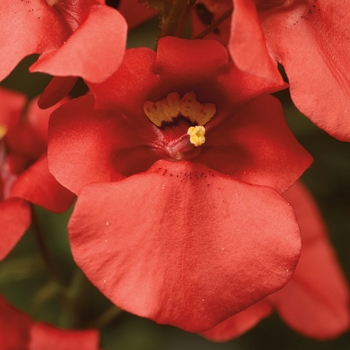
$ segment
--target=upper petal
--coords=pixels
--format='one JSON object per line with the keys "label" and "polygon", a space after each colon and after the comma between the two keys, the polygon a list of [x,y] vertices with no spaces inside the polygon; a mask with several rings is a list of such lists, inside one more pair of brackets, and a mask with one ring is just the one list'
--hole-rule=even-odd
{"label": "upper petal", "polygon": [[119,12],[107,6],[92,6],[86,19],[56,51],[47,51],[39,57],[38,61],[31,66],[30,71],[35,72],[42,72],[58,76],[80,76],[89,81],[97,83],[105,80],[115,72],[119,66],[123,58],[125,52],[127,27],[124,19]]}
{"label": "upper petal", "polygon": [[277,68],[277,64],[273,59],[268,50],[265,41],[264,35],[260,26],[259,20],[254,0],[233,0],[234,8],[231,24],[231,33],[228,46],[231,56],[237,67],[246,72],[269,79],[279,84],[283,85],[283,80]]}
{"label": "upper petal", "polygon": [[194,332],[206,330],[283,286],[290,278],[298,257],[300,248],[299,231],[291,207],[273,190],[269,188],[244,184],[200,165],[184,162],[159,161],[147,172],[136,175],[116,183],[104,183],[88,185],[82,191],[69,224],[71,246],[75,260],[94,284],[117,305],[129,311],[162,323],[167,323]]}
{"label": "upper petal", "polygon": [[283,64],[289,79],[291,95],[296,106],[317,125],[333,136],[341,140],[350,141],[350,111],[349,107],[350,83],[348,66],[350,61],[349,36],[349,23],[348,14],[350,10],[350,4],[346,1],[336,2],[328,0],[313,2],[299,1],[290,7],[263,12],[260,17],[268,46],[277,61]]}

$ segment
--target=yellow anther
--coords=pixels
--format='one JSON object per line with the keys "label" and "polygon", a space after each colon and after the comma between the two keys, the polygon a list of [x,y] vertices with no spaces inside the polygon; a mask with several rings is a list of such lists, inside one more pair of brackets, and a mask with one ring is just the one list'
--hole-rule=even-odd
{"label": "yellow anther", "polygon": [[0,124],[0,141],[6,134],[8,129],[6,125],[4,124]]}
{"label": "yellow anther", "polygon": [[149,119],[157,126],[160,127],[163,122],[171,122],[180,115],[189,119],[193,124],[204,125],[216,114],[216,106],[212,103],[208,103],[202,104],[197,101],[194,93],[192,92],[185,94],[181,100],[178,93],[174,92],[167,95],[167,97],[157,102],[150,101],[146,101],[144,105],[144,112]]}
{"label": "yellow anther", "polygon": [[201,146],[205,141],[205,127],[203,126],[192,126],[188,129],[187,133],[190,137],[190,143],[197,147]]}

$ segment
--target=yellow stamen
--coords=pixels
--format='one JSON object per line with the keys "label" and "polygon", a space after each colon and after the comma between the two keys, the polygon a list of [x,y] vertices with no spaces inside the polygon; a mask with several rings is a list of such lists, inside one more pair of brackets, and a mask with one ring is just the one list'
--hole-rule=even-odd
{"label": "yellow stamen", "polygon": [[6,125],[4,124],[0,124],[0,141],[6,134],[8,129]]}
{"label": "yellow stamen", "polygon": [[166,98],[156,102],[150,101],[146,101],[144,105],[144,112],[149,119],[157,126],[160,127],[163,122],[171,122],[180,115],[188,118],[193,124],[204,125],[216,114],[216,106],[212,103],[208,103],[202,104],[197,101],[194,93],[192,92],[185,94],[181,100],[178,93],[174,92],[168,94]]}
{"label": "yellow stamen", "polygon": [[201,146],[205,141],[205,127],[203,126],[193,126],[188,128],[187,134],[190,136],[190,143],[197,147]]}

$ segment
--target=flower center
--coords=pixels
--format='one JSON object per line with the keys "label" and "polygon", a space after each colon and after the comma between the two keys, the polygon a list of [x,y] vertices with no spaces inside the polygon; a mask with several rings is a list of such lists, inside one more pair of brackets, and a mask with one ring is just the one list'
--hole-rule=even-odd
{"label": "flower center", "polygon": [[216,112],[216,106],[212,103],[206,103],[202,104],[197,101],[195,93],[191,92],[186,94],[181,98],[177,92],[173,92],[168,94],[166,98],[156,102],[150,101],[146,101],[144,105],[144,112],[151,122],[161,129],[163,133],[165,142],[164,149],[173,159],[177,160],[193,158],[199,154],[199,147],[205,143],[205,125],[212,119]]}

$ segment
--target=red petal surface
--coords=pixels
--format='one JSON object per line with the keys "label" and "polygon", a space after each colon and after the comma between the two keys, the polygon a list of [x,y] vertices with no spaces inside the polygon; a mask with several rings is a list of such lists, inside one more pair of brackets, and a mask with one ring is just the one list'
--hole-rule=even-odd
{"label": "red petal surface", "polygon": [[[132,122],[125,118],[119,112],[93,110],[94,98],[90,95],[67,103],[53,113],[50,122],[50,137],[48,153],[49,167],[51,171],[60,183],[75,193],[79,193],[82,187],[90,182],[103,181],[107,182],[119,180],[130,174],[129,169],[133,169],[132,173],[147,169],[156,159],[151,151],[137,146],[144,144],[149,140],[156,138],[152,130],[153,126],[144,115]],[[126,172],[124,175],[123,168]]]}
{"label": "red petal surface", "polygon": [[29,342],[29,330],[32,323],[29,317],[8,304],[2,296],[0,296],[0,349],[5,350],[27,350]]}
{"label": "red petal surface", "polygon": [[126,32],[127,28],[124,18],[120,15],[118,11],[106,6],[96,6],[91,8],[90,12],[86,20],[72,34],[57,51],[52,51],[45,53],[39,57],[38,61],[32,65],[30,71],[34,72],[42,72],[58,76],[80,76],[89,81],[94,82],[101,82],[107,79],[119,66],[123,58],[126,42]]}
{"label": "red petal surface", "polygon": [[243,334],[252,328],[260,321],[271,314],[273,310],[271,305],[264,299],[263,300],[251,306],[246,309],[222,322],[213,328],[200,334],[204,337],[214,341],[226,341],[237,337]]}
{"label": "red petal surface", "polygon": [[[338,262],[335,253],[326,236],[321,217],[310,196],[302,186],[298,185],[291,188],[285,196],[294,206],[298,221],[301,217],[300,224],[303,244],[301,257],[291,280],[283,289],[268,297],[271,301],[284,321],[291,327],[303,335],[318,339],[327,339],[336,337],[349,330],[349,289]],[[309,219],[308,224],[304,226],[304,220]],[[315,228],[308,230],[313,224]]]}
{"label": "red petal surface", "polygon": [[4,259],[17,243],[28,228],[30,224],[31,220],[31,215],[29,206],[27,202],[22,199],[18,198],[8,198],[7,200],[0,203],[0,220],[1,224],[0,237],[0,260]]}
{"label": "red petal surface", "polygon": [[277,84],[265,79],[244,73],[235,67],[229,60],[227,50],[219,43],[213,40],[186,40],[173,37],[164,37],[159,40],[157,52],[144,48],[126,50],[125,58],[120,68],[111,78],[100,84],[88,84],[96,99],[96,108],[107,109],[116,109],[123,112],[130,118],[135,115],[143,115],[143,106],[146,100],[158,101],[171,92],[178,92],[181,96],[189,92],[195,92],[199,101],[216,103],[218,107],[218,114],[226,113],[237,104],[260,95],[274,92],[282,88],[281,84]]}
{"label": "red petal surface", "polygon": [[233,180],[203,166],[187,162],[158,161],[148,172],[136,175],[116,183],[91,184],[83,189],[69,224],[71,246],[75,260],[94,284],[117,305],[138,315],[150,318],[162,324],[171,324],[189,331],[200,332],[210,328],[283,286],[290,278],[300,251],[299,231],[291,208],[273,189],[249,185]]}
{"label": "red petal surface", "polygon": [[69,76],[65,77],[61,77],[55,76],[57,77],[53,77],[49,84],[46,87],[42,93],[38,101],[38,106],[42,109],[46,109],[54,105],[60,101],[67,96],[74,86],[78,78]]}
{"label": "red petal surface", "polygon": [[41,322],[40,323],[36,323],[32,326],[30,334],[31,338],[29,348],[29,350],[99,350],[99,335],[97,330],[84,330],[79,331],[75,330],[67,330],[59,329]]}
{"label": "red petal surface", "polygon": [[25,105],[27,99],[25,95],[11,90],[0,87],[0,92],[0,124],[6,125],[9,131],[16,127],[20,121],[22,111]]}
{"label": "red petal surface", "polygon": [[333,136],[341,140],[350,141],[350,116],[349,101],[350,91],[349,68],[350,57],[349,42],[349,21],[348,14],[350,10],[350,3],[346,1],[335,2],[331,0],[324,0],[316,2],[298,1],[291,6],[280,10],[261,12],[261,19],[262,25],[269,48],[277,61],[283,64],[289,79],[292,98],[297,107],[316,124]]}
{"label": "red petal surface", "polygon": [[10,196],[19,197],[25,199],[30,202],[41,206],[53,212],[62,212],[68,209],[75,198],[74,194],[59,184],[57,181],[49,171],[47,161],[47,157],[44,156],[36,162],[17,178],[11,189]]}
{"label": "red petal surface", "polygon": [[232,17],[231,28],[231,34],[228,46],[231,56],[237,67],[246,72],[265,78],[269,79],[279,84],[283,84],[283,80],[277,68],[277,65],[271,56],[266,46],[264,35],[260,27],[259,20],[254,1],[252,0],[233,0],[234,10]]}
{"label": "red petal surface", "polygon": [[271,187],[280,192],[284,191],[295,182],[310,165],[312,161],[312,157],[298,142],[286,124],[281,105],[278,100],[270,96],[264,96],[246,103],[232,112],[230,119],[208,132],[207,137],[200,154],[194,161],[203,163],[220,172],[235,177],[244,182]]}
{"label": "red petal surface", "polygon": [[153,8],[149,7],[144,3],[142,3],[138,0],[119,0],[118,11],[122,14],[126,21],[128,25],[128,29],[130,30],[146,21],[155,16],[156,12]]}
{"label": "red petal surface", "polygon": [[2,56],[0,63],[0,80],[5,78],[25,56],[35,53],[40,53],[44,51],[56,50],[69,37],[71,30],[66,24],[64,19],[59,15],[44,1],[35,0],[25,1],[2,0],[0,3],[0,44]]}

